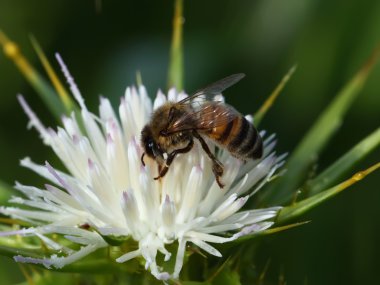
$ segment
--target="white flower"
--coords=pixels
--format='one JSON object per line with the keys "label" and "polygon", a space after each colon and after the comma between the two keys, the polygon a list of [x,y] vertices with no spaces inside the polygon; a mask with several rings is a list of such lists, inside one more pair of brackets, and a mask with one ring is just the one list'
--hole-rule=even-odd
{"label": "white flower", "polygon": [[[24,194],[24,198],[12,197],[11,202],[29,207],[1,207],[1,213],[30,223],[36,227],[0,233],[4,236],[17,234],[38,236],[49,248],[60,252],[60,256],[55,255],[41,259],[19,256],[13,258],[19,262],[39,263],[49,267],[59,268],[78,260],[100,248],[109,246],[103,236],[131,236],[139,245],[137,250],[123,253],[116,261],[121,263],[142,256],[146,262],[146,267],[158,279],[178,278],[182,266],[187,243],[192,243],[212,255],[221,256],[220,252],[209,244],[230,242],[244,235],[256,233],[273,225],[270,219],[276,216],[279,207],[239,211],[249,198],[263,186],[283,163],[283,156],[278,157],[273,151],[275,144],[274,135],[264,139],[264,155],[262,159],[244,164],[222,149],[217,156],[226,168],[222,179],[226,187],[220,189],[211,170],[211,162],[197,143],[190,153],[178,156],[161,182],[153,180],[157,170],[155,162],[146,160],[147,164],[144,168],[140,159],[143,150],[139,144],[140,131],[147,122],[153,110],[168,100],[175,101],[187,96],[171,89],[166,97],[160,90],[152,103],[144,87],[128,87],[119,107],[119,119],[107,99],[100,98],[99,117],[87,110],[84,101],[66,68],[58,57],[73,93],[81,108],[83,127],[80,127],[74,115],[63,118],[63,126],[56,130],[45,128],[20,96],[19,100],[30,120],[30,125],[36,128],[45,143],[52,148],[66,168],[67,172],[58,171],[48,163],[39,165],[26,158],[21,161],[21,165],[34,171],[49,181],[43,189],[16,183],[16,189]],[[156,256],[159,251],[165,256],[165,261],[175,257],[175,267],[172,273],[164,272],[156,262]],[[67,239],[82,246],[76,251],[59,244],[47,236],[53,233],[62,235]],[[165,245],[178,242],[176,256],[172,257]]]}

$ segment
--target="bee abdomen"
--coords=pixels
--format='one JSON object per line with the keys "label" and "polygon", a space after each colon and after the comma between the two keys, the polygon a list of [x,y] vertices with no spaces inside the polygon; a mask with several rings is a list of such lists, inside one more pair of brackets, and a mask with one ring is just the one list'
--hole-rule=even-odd
{"label": "bee abdomen", "polygon": [[241,149],[240,150],[241,155],[243,155],[248,158],[254,159],[258,159],[262,157],[263,153],[263,144],[262,139],[258,132],[254,126],[250,124],[250,131],[248,137],[247,135],[246,143],[242,145]]}
{"label": "bee abdomen", "polygon": [[236,118],[226,126],[225,130],[217,141],[225,145],[230,152],[237,157],[243,159],[256,159],[262,157],[262,141],[260,136],[257,131],[254,127],[248,120],[242,116]]}

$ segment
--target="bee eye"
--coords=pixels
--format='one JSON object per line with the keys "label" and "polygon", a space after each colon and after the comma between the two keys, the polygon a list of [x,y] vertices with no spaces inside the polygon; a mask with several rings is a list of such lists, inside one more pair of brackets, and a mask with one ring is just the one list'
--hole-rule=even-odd
{"label": "bee eye", "polygon": [[154,144],[153,140],[150,139],[145,142],[145,150],[148,156],[153,157],[155,157],[155,142]]}

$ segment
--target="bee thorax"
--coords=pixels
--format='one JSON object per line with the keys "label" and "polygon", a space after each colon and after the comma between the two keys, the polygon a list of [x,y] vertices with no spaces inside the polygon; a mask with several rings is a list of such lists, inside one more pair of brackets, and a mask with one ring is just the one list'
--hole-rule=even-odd
{"label": "bee thorax", "polygon": [[174,150],[186,147],[186,146],[192,139],[192,137],[186,132],[180,132],[167,136],[160,136],[159,140],[158,142],[162,149],[163,150],[168,153],[172,152]]}

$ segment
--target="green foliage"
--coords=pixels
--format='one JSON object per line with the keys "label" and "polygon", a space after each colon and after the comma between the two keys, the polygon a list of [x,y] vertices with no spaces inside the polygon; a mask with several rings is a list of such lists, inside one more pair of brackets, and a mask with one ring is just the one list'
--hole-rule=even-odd
{"label": "green foliage", "polygon": [[213,283],[207,282],[209,281],[204,282],[190,281],[185,281],[181,282],[181,284],[186,285],[210,285]]}
{"label": "green foliage", "polygon": [[[66,89],[59,79],[59,78],[54,70],[37,40],[33,36],[30,38],[34,49],[40,60],[40,61],[44,68],[54,88],[60,99],[60,104],[64,105],[66,113],[69,114],[73,111],[79,112],[74,101],[67,91]],[[49,95],[45,100],[54,100],[49,97],[57,97],[53,95]],[[57,102],[51,102],[52,104]]]}
{"label": "green foliage", "polygon": [[311,195],[318,193],[330,187],[335,182],[342,178],[343,175],[352,169],[370,153],[378,148],[380,144],[380,127],[356,145],[350,150],[342,156],[326,169],[316,177],[308,181],[303,190],[306,194]]}
{"label": "green foliage", "polygon": [[10,41],[6,35],[0,29],[0,44],[3,45],[4,53],[7,56],[13,61],[30,84],[34,88],[36,92],[41,98],[48,108],[53,115],[59,120],[62,114],[65,114],[65,109],[63,105],[57,96],[54,90],[51,86],[41,75],[29,62],[20,51],[18,46],[14,42]]}
{"label": "green foliage", "polygon": [[220,285],[241,285],[240,281],[240,277],[238,272],[233,270],[229,267],[225,267],[213,280],[211,284]]}
{"label": "green foliage", "polygon": [[28,279],[24,282],[16,284],[19,285],[57,285],[72,284],[79,283],[79,276],[72,275],[68,274],[54,274],[48,271],[43,271],[45,272],[40,273],[36,271],[32,271],[30,275],[28,272],[27,274],[26,269],[23,269],[24,276]]}
{"label": "green foliage", "polygon": [[[291,220],[295,219],[328,200],[379,167],[377,164],[345,181],[338,184],[343,175],[350,171],[365,157],[379,147],[380,139],[380,129],[377,129],[314,178],[308,180],[308,173],[342,123],[344,117],[363,87],[377,59],[379,50],[374,55],[339,92],[335,99],[323,113],[291,155],[286,167],[288,172],[263,194],[263,204],[280,204],[289,203],[293,198],[295,202],[283,208],[277,218],[275,226],[258,235],[248,235],[226,247],[222,247],[223,253],[229,253],[242,243],[259,244],[261,237],[283,231],[305,223],[288,224]],[[67,266],[58,271],[65,272],[80,272],[80,275],[56,273],[50,271],[34,272],[21,284],[102,284],[162,284],[147,274],[141,274],[143,266],[140,261],[134,260],[122,265],[111,262],[107,252],[101,250],[83,260]],[[1,33],[0,40],[4,47],[5,54],[15,63],[52,113],[58,119],[63,114],[75,110],[75,105],[66,92],[38,43],[32,38],[33,45],[53,85],[50,85],[19,51],[17,46]],[[210,258],[206,260],[202,257],[203,263],[198,262],[200,254],[187,254],[183,276],[185,281],[170,280],[168,284],[198,285],[241,284],[240,272],[246,270],[249,265],[245,264],[243,268],[238,268],[229,262],[227,255],[218,263],[219,269],[216,273],[210,269],[215,265]],[[181,91],[184,78],[182,35],[184,21],[183,16],[184,0],[176,0],[168,77],[168,87],[174,86]],[[6,256],[22,255],[41,258],[45,254],[52,254],[34,242],[18,238],[1,238],[0,253]],[[255,115],[256,124],[261,124],[264,116],[295,70],[293,67],[285,76],[262,107]],[[0,202],[4,202],[10,195],[9,187],[6,183],[0,182]],[[248,255],[250,263],[252,251],[239,251],[238,259]],[[120,245],[126,241],[111,238],[107,241],[113,245]],[[186,281],[195,276],[206,281]],[[230,45],[225,39],[222,44],[229,51]],[[203,273],[191,271],[190,266]],[[166,266],[173,266],[173,258]],[[114,85],[114,75],[110,74],[112,81]],[[322,84],[317,79],[315,85]],[[43,266],[33,266],[39,270]],[[302,194],[296,194],[301,188]],[[20,225],[20,221],[12,221]],[[206,275],[210,272],[212,277]],[[312,51],[316,51],[314,45]],[[323,71],[323,75],[329,72]],[[311,89],[315,86],[307,86]]]}
{"label": "green foliage", "polygon": [[380,54],[380,48],[378,48],[368,60],[349,82],[344,86],[333,101],[320,116],[316,122],[310,129],[291,155],[288,160],[286,166],[287,171],[285,175],[279,179],[267,190],[263,196],[264,202],[272,204],[282,204],[290,201],[295,194],[297,190],[304,183],[313,164],[317,161],[320,154],[342,123],[344,116],[363,87]]}
{"label": "green foliage", "polygon": [[10,186],[6,183],[0,180],[0,202],[1,204],[5,204],[10,197],[12,192],[13,192]]}
{"label": "green foliage", "polygon": [[366,176],[372,172],[380,168],[380,162],[373,166],[363,171],[359,172],[355,174],[349,179],[337,185],[303,200],[296,202],[292,205],[283,208],[279,213],[277,217],[276,222],[279,224],[289,221],[305,213],[315,207],[331,198],[342,191],[349,187],[353,184],[361,180]]}
{"label": "green foliage", "polygon": [[295,65],[290,69],[273,91],[264,103],[260,108],[254,115],[255,122],[254,123],[256,127],[258,127],[266,114],[268,111],[272,106],[277,98],[288,82],[289,81],[296,70],[297,66]]}

